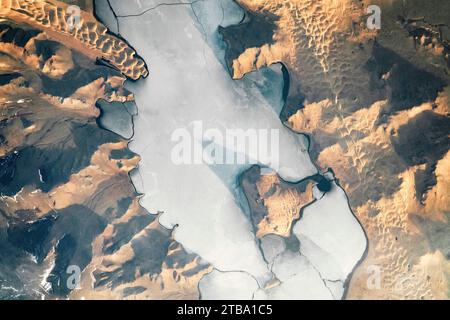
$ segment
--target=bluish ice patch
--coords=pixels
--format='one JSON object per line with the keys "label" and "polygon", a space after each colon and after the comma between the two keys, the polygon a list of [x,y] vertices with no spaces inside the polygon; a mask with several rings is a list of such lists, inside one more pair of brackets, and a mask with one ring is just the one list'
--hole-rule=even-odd
{"label": "bluish ice patch", "polygon": [[111,131],[121,136],[126,139],[130,139],[133,135],[133,116],[137,113],[133,106],[133,103],[129,103],[125,104],[120,102],[108,102],[104,100],[100,100],[97,105],[101,111],[101,114],[97,121],[99,125],[103,128]]}

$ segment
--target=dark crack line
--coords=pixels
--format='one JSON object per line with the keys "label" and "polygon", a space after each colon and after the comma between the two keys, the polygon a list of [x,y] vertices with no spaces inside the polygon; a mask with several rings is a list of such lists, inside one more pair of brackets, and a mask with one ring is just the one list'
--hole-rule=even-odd
{"label": "dark crack line", "polygon": [[203,36],[204,40],[202,52],[206,70],[210,78],[212,79],[208,66],[208,64],[206,54],[206,46],[208,42],[208,36],[206,30],[206,29],[203,24],[200,20],[199,17],[196,12],[194,6],[197,2],[202,2],[205,0],[199,0],[195,1],[190,4],[191,10],[197,22],[200,26],[201,28],[201,32]]}
{"label": "dark crack line", "polygon": [[328,286],[327,281],[332,282],[343,282],[340,280],[329,280],[323,277],[321,273],[317,267],[312,263],[308,257],[301,253],[301,251],[298,253],[305,258],[312,267],[315,270],[322,281],[324,285],[330,293],[332,297],[336,300],[340,300],[341,299],[337,299],[332,291]]}
{"label": "dark crack line", "polygon": [[161,3],[157,5],[150,8],[146,9],[140,13],[124,15],[117,15],[117,18],[137,17],[141,16],[147,13],[160,7],[167,6],[174,6],[187,5],[191,6],[194,4],[204,0],[196,0],[192,2],[187,2],[167,3]]}
{"label": "dark crack line", "polygon": [[204,26],[200,20],[199,17],[196,12],[194,8],[194,5],[198,2],[203,1],[205,0],[198,0],[196,1],[191,3],[190,6],[194,16],[199,25],[201,26],[202,32],[204,39],[205,43],[206,43],[208,39],[206,30]]}
{"label": "dark crack line", "polygon": [[[298,252],[301,257],[304,257],[309,264],[314,270],[322,281],[324,285],[330,293],[332,297],[336,300],[342,300],[336,298],[332,291],[328,286],[327,282],[336,283],[342,283],[344,286],[344,282],[340,279],[331,280],[329,279],[324,278],[321,273],[318,269],[310,260],[307,256],[303,254],[302,255],[301,251]],[[286,251],[284,251],[276,255],[272,262],[271,267],[270,269],[274,276],[278,279],[278,278],[274,272],[273,274],[273,268],[275,264],[281,257]],[[290,279],[298,275],[299,274],[298,272],[293,274],[290,277]],[[281,284],[285,282],[280,280]]]}
{"label": "dark crack line", "polygon": [[[205,0],[197,0],[190,2],[166,3],[161,3],[145,10],[139,13],[124,15],[120,15],[116,14],[109,0],[106,0],[116,20],[119,35],[120,32],[119,18],[123,18],[136,17],[142,16],[149,12],[165,6],[182,6],[189,5],[191,9],[196,20],[201,27],[204,39],[207,40],[207,34],[204,26],[201,22],[194,8],[194,4]],[[341,280],[330,280],[322,278],[321,272],[317,268],[306,256],[299,252],[299,254],[305,258],[311,266],[317,273],[324,285],[330,293],[333,298],[336,299],[332,291],[328,286],[327,282],[338,283],[345,283]],[[258,286],[257,290],[253,292],[252,297],[254,299],[256,292],[260,289],[264,290],[261,286],[259,282],[253,275],[246,271],[241,270],[237,270],[223,271],[213,266],[213,270],[222,273],[241,273],[245,274],[249,276],[255,280]],[[273,268],[276,260],[280,257],[282,253],[277,254],[271,263],[266,260],[263,253],[260,242],[258,241],[259,246],[262,256],[265,261],[269,271],[274,277]],[[220,1],[220,5],[222,10],[222,14],[221,25],[224,20],[224,9],[222,4]],[[202,297],[202,293],[200,289],[200,280],[197,286],[199,294],[200,300]],[[246,16],[244,11],[244,14],[242,20],[239,24],[242,23]],[[312,202],[314,202],[321,199],[316,199]],[[305,150],[305,151],[309,153],[309,150]],[[325,195],[323,194],[321,198]]]}

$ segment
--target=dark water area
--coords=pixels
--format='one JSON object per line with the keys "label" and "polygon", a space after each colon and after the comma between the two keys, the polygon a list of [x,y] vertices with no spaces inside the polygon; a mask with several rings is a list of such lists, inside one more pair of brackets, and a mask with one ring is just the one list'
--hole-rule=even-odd
{"label": "dark water area", "polygon": [[[305,97],[301,92],[301,88],[298,88],[296,95],[290,95],[291,91],[291,79],[289,71],[287,67],[282,63],[282,71],[284,84],[283,91],[283,97],[284,105],[280,114],[280,118],[282,122],[287,122],[291,116],[297,113],[297,111],[304,107]],[[298,83],[297,86],[301,86]]]}
{"label": "dark water area", "polygon": [[332,183],[327,179],[321,175],[316,175],[311,178],[311,179],[315,181],[317,184],[317,188],[322,192],[327,193],[325,192],[330,192],[332,188]]}
{"label": "dark water area", "polygon": [[281,62],[283,78],[284,85],[282,94],[282,98],[285,103],[287,102],[288,94],[289,96],[290,86],[290,75],[288,70],[286,66],[282,63]]}

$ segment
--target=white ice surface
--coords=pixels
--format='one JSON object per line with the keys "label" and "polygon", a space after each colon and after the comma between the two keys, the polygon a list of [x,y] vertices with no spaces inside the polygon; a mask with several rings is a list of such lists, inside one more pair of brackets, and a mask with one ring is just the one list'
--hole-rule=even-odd
{"label": "white ice surface", "polygon": [[281,282],[279,286],[269,289],[263,290],[259,290],[255,297],[256,299],[295,300],[332,300],[333,296],[330,291],[325,285],[323,280],[318,272],[313,267],[305,257],[298,253],[287,251],[276,259],[273,267],[273,271],[276,276]]}
{"label": "white ice surface", "polygon": [[261,239],[261,243],[260,245],[264,256],[269,265],[272,265],[275,259],[282,253],[286,250],[286,246],[285,242],[283,238],[277,235],[270,234],[265,236]]}
{"label": "white ice surface", "polygon": [[[138,173],[132,177],[145,195],[141,203],[152,213],[164,212],[159,221],[168,228],[178,225],[175,236],[186,248],[198,254],[222,271],[246,271],[263,282],[271,277],[256,243],[251,226],[239,203],[236,180],[237,174],[247,169],[249,165],[224,166],[213,168],[207,165],[175,165],[171,160],[171,151],[174,146],[171,136],[175,129],[190,127],[194,121],[202,120],[204,128],[280,129],[280,165],[286,173],[284,178],[288,180],[298,180],[317,172],[308,156],[304,137],[293,133],[282,125],[276,113],[251,81],[233,81],[210,47],[206,45],[203,35],[195,24],[190,6],[180,5],[176,6],[161,6],[139,17],[121,18],[121,33],[137,50],[150,66],[150,77],[133,85],[131,89],[135,94],[140,113],[135,122],[135,136],[130,145],[131,149],[142,157]],[[127,0],[126,6],[123,2],[113,2],[113,7],[120,12],[122,7],[130,8],[134,5]]]}
{"label": "white ice surface", "polygon": [[257,281],[248,274],[241,272],[227,272],[225,273],[214,270],[214,271],[204,276],[203,280],[200,283],[199,288],[203,299],[212,300],[221,300],[225,299],[230,300],[251,300],[254,294],[259,288]]}
{"label": "white ice surface", "polygon": [[102,114],[98,121],[101,126],[106,129],[110,130],[120,135],[126,139],[130,139],[133,135],[133,114],[130,113],[124,104],[117,102],[110,103],[103,100],[98,102],[98,105],[102,111]]}
{"label": "white ice surface", "polygon": [[333,281],[325,280],[326,284],[326,285],[329,289],[334,299],[339,300],[343,298],[345,291],[345,289],[342,281]]}
{"label": "white ice surface", "polygon": [[301,252],[319,271],[326,280],[341,280],[344,282],[364,253],[366,248],[366,239],[362,228],[351,212],[344,191],[334,183],[332,190],[325,194],[323,198],[304,209],[302,218],[295,224],[293,231],[301,243]]}
{"label": "white ice surface", "polygon": [[[231,129],[278,129],[280,133],[280,176],[289,181],[297,181],[317,172],[308,155],[306,137],[295,134],[281,124],[279,114],[282,104],[279,66],[252,74],[239,81],[233,81],[224,66],[224,45],[217,33],[217,26],[240,22],[243,13],[232,0],[204,0],[189,4],[164,4],[160,1],[124,1],[112,0],[111,4],[118,16],[131,14],[135,16],[119,18],[121,35],[133,46],[149,65],[150,77],[127,86],[136,96],[139,114],[135,119],[135,135],[129,147],[143,158],[139,167],[132,176],[133,183],[144,196],[140,203],[152,213],[161,213],[160,222],[169,229],[176,226],[175,237],[188,251],[194,252],[219,270],[201,280],[200,287],[203,298],[235,298],[236,294],[231,294],[230,288],[239,288],[239,293],[250,299],[255,291],[255,278],[261,287],[274,276],[285,279],[280,286],[267,290],[259,290],[257,295],[267,298],[332,298],[330,289],[326,287],[317,270],[308,259],[316,261],[314,247],[306,245],[308,256],[286,252],[275,259],[273,274],[265,261],[247,216],[245,201],[242,197],[236,177],[250,165],[217,166],[199,165],[175,165],[171,160],[171,151],[174,145],[170,138],[174,130],[182,128],[191,129],[195,121],[202,121],[204,128]],[[325,197],[316,203],[317,215],[308,214],[306,225],[297,223],[296,228],[299,238],[304,235],[313,242],[325,245],[325,251],[331,248],[328,243],[316,242],[321,231],[330,232],[332,226],[325,230],[317,225],[325,221],[320,215],[332,206],[343,221],[332,220],[337,231],[363,233],[348,207],[345,197]],[[359,245],[344,241],[337,254],[344,254],[340,259],[333,254],[324,256],[328,260],[332,259],[340,269],[328,274],[344,278],[361,257],[345,251],[365,246],[365,237]],[[270,165],[263,159],[257,159],[261,164]],[[142,16],[138,13],[153,7]],[[311,229],[317,226],[317,231]]]}

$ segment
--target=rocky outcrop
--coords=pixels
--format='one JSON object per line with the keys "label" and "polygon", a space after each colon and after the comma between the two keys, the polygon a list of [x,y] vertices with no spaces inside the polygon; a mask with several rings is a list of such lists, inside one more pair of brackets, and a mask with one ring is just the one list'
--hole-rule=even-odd
{"label": "rocky outcrop", "polygon": [[[125,75],[135,79],[147,74],[146,67],[130,47],[116,37],[107,33],[99,23],[91,24],[91,18],[84,19],[84,27],[73,34],[65,34],[65,23],[59,24],[51,12],[63,13],[66,6],[58,2],[30,1],[11,1],[11,9],[0,26],[0,262],[0,299],[12,299],[109,298],[113,299],[158,298],[198,298],[198,281],[209,267],[196,256],[188,253],[173,238],[173,230],[167,230],[158,223],[158,216],[151,215],[139,205],[139,195],[131,182],[129,175],[141,158],[128,149],[128,140],[102,127],[100,119],[102,111],[97,106],[99,99],[118,108],[133,109],[133,94],[124,88]],[[79,282],[72,286],[71,270],[81,271]],[[96,63],[98,57],[107,58],[116,68]],[[132,116],[125,125],[133,128]],[[107,42],[114,46],[107,50]]]}

